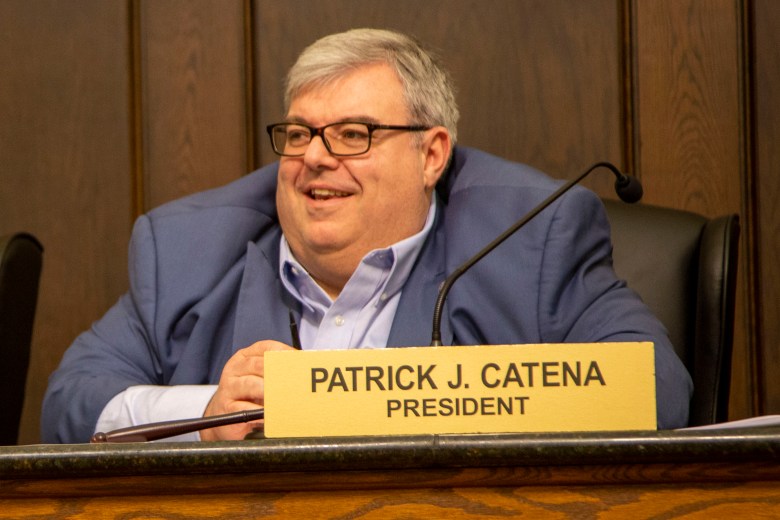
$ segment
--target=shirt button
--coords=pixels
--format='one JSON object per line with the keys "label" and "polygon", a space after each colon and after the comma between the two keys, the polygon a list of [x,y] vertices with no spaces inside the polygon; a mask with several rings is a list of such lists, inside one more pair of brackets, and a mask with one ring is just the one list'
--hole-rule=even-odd
{"label": "shirt button", "polygon": [[388,298],[388,297],[387,293],[382,293],[380,297],[381,302],[382,301],[386,301]]}
{"label": "shirt button", "polygon": [[344,320],[343,316],[339,315],[334,318],[334,323],[335,325],[340,327],[341,326],[345,323],[345,318]]}

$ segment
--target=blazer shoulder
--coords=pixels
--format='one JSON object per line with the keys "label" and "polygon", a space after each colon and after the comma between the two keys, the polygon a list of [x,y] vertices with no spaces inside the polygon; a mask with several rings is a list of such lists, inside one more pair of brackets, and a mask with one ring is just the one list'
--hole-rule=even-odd
{"label": "blazer shoulder", "polygon": [[472,148],[457,146],[454,152],[450,166],[446,174],[442,188],[447,195],[458,191],[475,187],[517,188],[549,190],[553,190],[561,183],[537,169],[527,164],[512,161]]}
{"label": "blazer shoulder", "polygon": [[215,283],[214,277],[220,277],[244,258],[249,242],[257,243],[266,249],[280,233],[275,203],[276,179],[276,164],[261,169],[224,186],[194,194],[159,206],[138,219],[135,225],[130,248],[131,262],[150,261],[153,257],[155,267],[161,280],[177,280],[181,283],[190,283],[197,278],[208,280],[208,284]]}

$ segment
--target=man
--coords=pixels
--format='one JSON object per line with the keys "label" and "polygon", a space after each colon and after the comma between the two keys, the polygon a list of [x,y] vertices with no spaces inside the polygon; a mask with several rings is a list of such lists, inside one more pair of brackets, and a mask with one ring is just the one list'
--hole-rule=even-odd
{"label": "man", "polygon": [[[322,38],[303,52],[288,76],[285,122],[268,127],[279,162],[220,189],[194,195],[159,208],[137,220],[130,247],[130,291],[96,324],[74,342],[51,379],[43,407],[43,439],[47,442],[83,442],[94,432],[159,420],[212,415],[258,407],[263,405],[263,352],[291,348],[290,318],[299,325],[302,349],[427,345],[430,339],[431,317],[439,285],[449,273],[552,192],[558,185],[533,169],[455,145],[458,114],[449,79],[437,62],[413,40],[389,31],[357,30]],[[608,225],[603,208],[593,193],[578,187],[550,207],[458,281],[448,297],[443,324],[444,344],[506,344],[651,340],[655,343],[659,428],[686,426],[692,382],[671,348],[664,328],[612,271]],[[206,430],[185,439],[242,439],[252,428],[243,424]]]}

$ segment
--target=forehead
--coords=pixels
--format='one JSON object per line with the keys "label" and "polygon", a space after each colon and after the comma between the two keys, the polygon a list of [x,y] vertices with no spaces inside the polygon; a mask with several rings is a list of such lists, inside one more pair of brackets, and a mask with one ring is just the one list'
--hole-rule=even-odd
{"label": "forehead", "polygon": [[404,99],[402,84],[394,70],[388,64],[372,64],[360,67],[323,85],[317,85],[303,90],[292,99],[287,117],[314,125],[318,125],[354,118],[380,121],[393,124],[406,121],[408,113]]}

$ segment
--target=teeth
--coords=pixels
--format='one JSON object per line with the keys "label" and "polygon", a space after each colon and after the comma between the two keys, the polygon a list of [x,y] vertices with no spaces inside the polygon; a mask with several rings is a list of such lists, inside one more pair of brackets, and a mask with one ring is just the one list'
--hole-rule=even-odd
{"label": "teeth", "polygon": [[347,193],[328,189],[312,189],[310,194],[312,198],[317,199],[326,199],[336,197],[344,197],[348,195]]}

